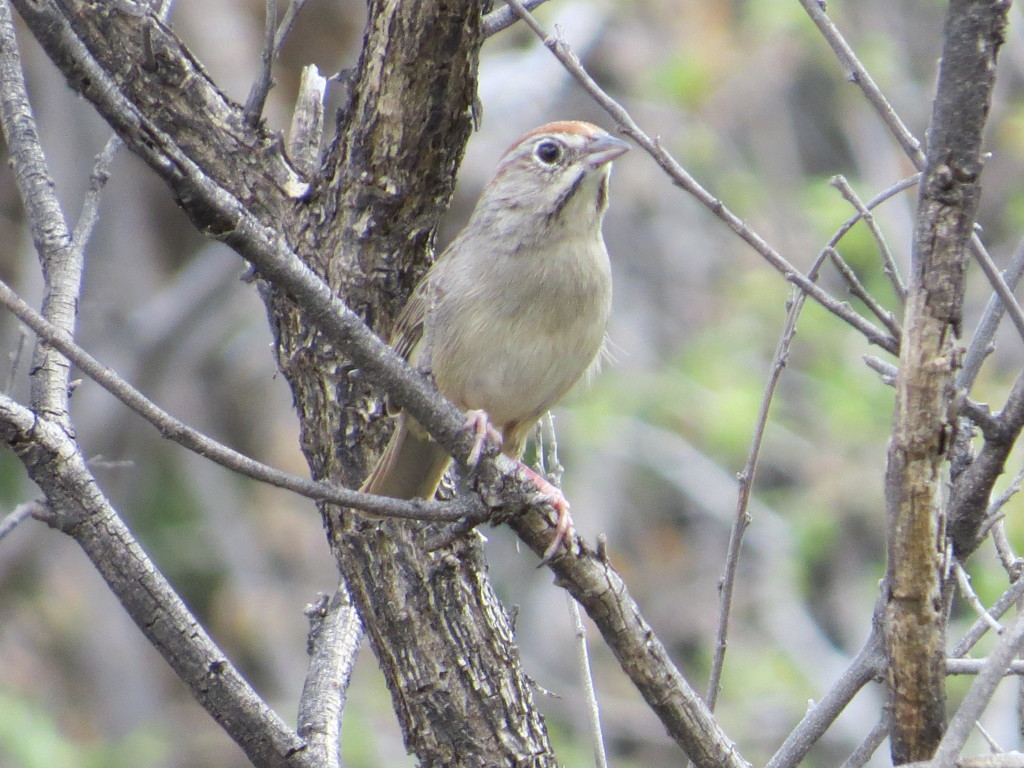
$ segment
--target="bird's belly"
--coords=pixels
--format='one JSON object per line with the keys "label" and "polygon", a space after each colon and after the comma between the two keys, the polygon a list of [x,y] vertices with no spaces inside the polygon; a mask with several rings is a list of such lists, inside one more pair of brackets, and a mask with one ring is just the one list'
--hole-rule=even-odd
{"label": "bird's belly", "polygon": [[[435,359],[433,365],[439,389],[463,409],[481,409],[487,412],[492,423],[501,428],[505,425],[536,419],[555,404],[587,372],[600,350],[604,334],[567,327],[555,332],[534,328],[526,335],[504,332],[500,338],[504,343],[487,343],[488,339],[495,342],[495,337],[487,333],[473,334],[460,345],[459,353],[474,361],[469,365],[449,365]],[[529,338],[529,343],[513,348],[507,342],[509,338]],[[442,371],[462,371],[463,375],[456,378],[444,378]]]}

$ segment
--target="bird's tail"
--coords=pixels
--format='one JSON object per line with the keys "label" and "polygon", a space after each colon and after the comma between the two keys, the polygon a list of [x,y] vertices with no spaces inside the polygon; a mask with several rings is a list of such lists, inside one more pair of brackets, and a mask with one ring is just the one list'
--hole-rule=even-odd
{"label": "bird's tail", "polygon": [[423,498],[428,500],[432,499],[451,460],[448,454],[404,413],[398,417],[396,429],[378,462],[363,485],[362,491],[399,499]]}

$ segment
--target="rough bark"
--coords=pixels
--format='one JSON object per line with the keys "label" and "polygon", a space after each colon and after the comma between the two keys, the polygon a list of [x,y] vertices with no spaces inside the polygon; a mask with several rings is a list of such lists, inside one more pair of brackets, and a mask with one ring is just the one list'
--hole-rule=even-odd
{"label": "rough bark", "polygon": [[944,471],[956,424],[954,376],[958,367],[967,242],[971,236],[980,188],[982,130],[987,117],[997,52],[1002,40],[1008,3],[997,0],[951,0],[946,21],[944,49],[929,136],[927,160],[919,196],[911,278],[896,395],[893,434],[889,445],[886,485],[889,531],[885,631],[890,701],[890,732],[892,756],[895,764],[930,759],[943,733],[945,694],[943,588],[944,532],[941,514]]}
{"label": "rough bark", "polygon": [[[309,265],[372,326],[384,335],[431,256],[434,227],[453,190],[455,172],[470,131],[480,33],[479,3],[471,2],[400,3],[372,2],[361,56],[351,84],[351,100],[339,120],[337,137],[311,198],[310,213],[291,232],[290,238]],[[427,765],[549,765],[554,761],[514,644],[509,620],[491,589],[476,535],[434,554],[423,547],[424,524],[374,521],[326,506],[323,510],[335,556],[389,685],[408,746]],[[315,477],[359,484],[383,435],[375,421],[381,414],[381,392],[372,392],[358,370],[312,332],[304,317],[287,301],[267,293],[280,367],[290,379],[301,421],[303,446]]]}

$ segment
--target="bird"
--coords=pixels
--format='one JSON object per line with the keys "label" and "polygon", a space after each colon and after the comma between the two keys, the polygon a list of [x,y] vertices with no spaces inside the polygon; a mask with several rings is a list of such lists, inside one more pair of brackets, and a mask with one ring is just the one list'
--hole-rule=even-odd
{"label": "bird", "polygon": [[[487,433],[499,439],[502,452],[519,463],[557,513],[556,533],[541,562],[550,561],[572,529],[569,505],[560,490],[520,461],[527,439],[541,416],[598,366],[604,345],[612,298],[611,265],[602,234],[611,163],[629,149],[629,143],[586,121],[557,121],[530,130],[508,148],[478,200],[467,223],[422,278],[396,320],[389,343],[416,368],[432,376],[440,393],[468,414],[477,438],[469,463],[474,464]],[[393,435],[362,488],[366,492],[401,499],[432,499],[452,459],[407,412],[399,411]]]}

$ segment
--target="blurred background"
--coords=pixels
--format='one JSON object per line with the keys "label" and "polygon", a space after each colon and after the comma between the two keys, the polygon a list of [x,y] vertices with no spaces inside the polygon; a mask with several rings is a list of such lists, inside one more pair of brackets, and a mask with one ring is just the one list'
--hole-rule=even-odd
{"label": "blurred background", "polygon": [[[650,158],[636,149],[616,163],[605,232],[615,271],[614,362],[555,414],[566,488],[578,530],[592,540],[600,534],[651,624],[699,691],[705,689],[718,612],[717,587],[759,403],[791,295],[786,282],[705,209],[673,186]],[[537,11],[546,28],[557,26],[596,79],[701,182],[796,266],[806,269],[852,210],[828,181],[841,173],[866,200],[914,172],[795,0],[555,0]],[[757,478],[737,590],[718,715],[747,758],[762,764],[865,640],[884,562],[883,476],[892,393],[861,361],[865,353],[886,355],[820,308],[808,303],[773,407]],[[234,253],[197,235],[164,188],[137,159],[123,153],[105,192],[101,223],[88,251],[80,342],[173,414],[220,440],[275,466],[306,474],[287,385],[275,372],[265,314]],[[78,436],[105,490],[157,563],[234,661],[285,719],[292,722],[307,663],[305,605],[337,584],[314,504],[234,476],[172,445],[88,380],[72,399]],[[72,541],[30,519],[0,542],[0,767],[228,768],[248,763],[144,640]],[[552,119],[575,118],[615,127],[535,38],[518,25],[486,42],[481,63],[482,121],[468,148],[456,197],[438,238],[441,247],[459,230],[501,152],[525,130]],[[592,759],[565,595],[504,530],[485,530],[495,587],[517,614],[518,636],[527,672],[550,695],[538,694],[561,760],[568,766],[590,765]],[[912,131],[921,139],[929,117],[945,4],[937,0],[832,0],[828,10]],[[1024,229],[1023,19],[1014,5],[990,122],[980,225],[995,262],[1005,266]],[[66,86],[29,35],[20,39],[43,140],[68,218],[76,219],[94,158],[110,131]],[[230,97],[244,103],[259,57],[264,3],[235,0],[176,0],[172,24]],[[284,49],[267,113],[270,125],[286,130],[301,65],[314,62],[326,75],[355,66],[365,10],[356,0],[310,0]],[[614,766],[679,766],[680,754],[592,631],[596,684]],[[345,758],[348,766],[410,766],[373,655],[363,649],[345,712]],[[7,164],[0,178],[0,275],[38,305],[41,279]],[[880,689],[865,688],[806,764],[840,763],[879,718]],[[997,408],[1021,365],[1020,340],[1004,328],[973,395]],[[881,302],[898,313],[870,233],[858,224],[838,248]],[[915,193],[897,195],[875,215],[900,266],[908,264]],[[31,346],[10,316],[0,313],[0,365],[15,369],[13,394],[25,403]],[[1004,749],[1020,744],[1012,682],[988,713],[986,725]],[[0,453],[0,512],[36,494],[13,454]],[[975,588],[990,602],[1007,583],[987,546],[971,562]],[[966,329],[971,332],[990,291],[972,267]],[[1021,543],[1020,502],[1006,507],[1012,540]],[[827,269],[821,282],[845,299],[845,286]],[[958,606],[957,628],[974,618]],[[952,681],[951,699],[968,683]]]}

